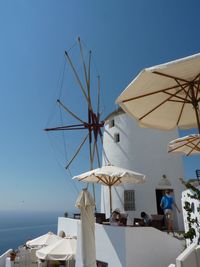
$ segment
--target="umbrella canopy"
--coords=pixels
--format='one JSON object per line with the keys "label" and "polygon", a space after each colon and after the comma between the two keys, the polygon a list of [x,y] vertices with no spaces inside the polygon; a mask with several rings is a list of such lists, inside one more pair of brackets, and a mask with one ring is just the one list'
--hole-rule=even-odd
{"label": "umbrella canopy", "polygon": [[198,134],[193,134],[180,138],[176,139],[172,141],[168,144],[168,152],[179,152],[187,155],[187,156],[195,154],[200,154],[200,135]]}
{"label": "umbrella canopy", "polygon": [[60,237],[55,234],[51,232],[49,232],[32,240],[26,242],[26,245],[31,248],[46,246],[52,244],[61,239],[61,237]]}
{"label": "umbrella canopy", "polygon": [[104,185],[109,186],[110,204],[110,209],[112,213],[112,201],[111,190],[111,186],[116,186],[124,184],[140,184],[145,182],[145,175],[135,172],[131,170],[124,169],[116,166],[110,165],[106,166],[103,166],[100,168],[95,169],[79,175],[72,178],[80,181],[94,183],[99,183]]}
{"label": "umbrella canopy", "polygon": [[36,256],[41,259],[46,260],[57,260],[62,261],[71,260],[75,258],[76,250],[76,246],[77,240],[74,238],[62,238],[53,244],[47,246],[36,251]]}
{"label": "umbrella canopy", "polygon": [[80,194],[76,202],[76,207],[80,209],[81,213],[81,249],[82,255],[81,259],[82,265],[80,266],[89,267],[96,267],[96,256],[95,235],[95,223],[94,212],[95,204],[94,200],[91,195],[87,190],[88,189],[83,189]]}
{"label": "umbrella canopy", "polygon": [[116,101],[122,108],[126,112],[138,120],[141,126],[169,130],[173,129],[177,127],[184,129],[188,129],[194,127],[198,127],[200,133],[199,105],[200,99],[200,53],[191,56],[153,67],[144,69],[128,86],[121,94]]}

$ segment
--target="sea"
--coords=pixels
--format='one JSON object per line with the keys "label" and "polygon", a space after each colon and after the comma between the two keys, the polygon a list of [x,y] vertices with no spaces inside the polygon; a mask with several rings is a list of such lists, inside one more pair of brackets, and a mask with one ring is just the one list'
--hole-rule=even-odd
{"label": "sea", "polygon": [[6,251],[11,248],[16,249],[20,246],[25,244],[29,240],[37,237],[41,235],[45,234],[50,231],[56,234],[57,232],[57,227],[58,217],[64,215],[64,213],[58,212],[50,212],[44,211],[46,212],[36,211],[32,212],[28,211],[0,211],[0,256]]}

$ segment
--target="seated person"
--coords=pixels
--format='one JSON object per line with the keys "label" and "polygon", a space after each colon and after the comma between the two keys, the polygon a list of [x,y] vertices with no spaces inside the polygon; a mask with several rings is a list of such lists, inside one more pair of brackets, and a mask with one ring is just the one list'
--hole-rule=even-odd
{"label": "seated person", "polygon": [[141,218],[143,219],[145,227],[146,226],[150,226],[151,224],[152,218],[151,220],[150,216],[143,211],[142,213],[141,211]]}
{"label": "seated person", "polygon": [[111,215],[110,219],[109,220],[111,225],[121,225],[120,219],[121,221],[121,215],[119,211],[118,210],[114,210]]}
{"label": "seated person", "polygon": [[121,215],[120,221],[120,225],[126,226],[127,224],[127,214],[123,213],[119,214]]}

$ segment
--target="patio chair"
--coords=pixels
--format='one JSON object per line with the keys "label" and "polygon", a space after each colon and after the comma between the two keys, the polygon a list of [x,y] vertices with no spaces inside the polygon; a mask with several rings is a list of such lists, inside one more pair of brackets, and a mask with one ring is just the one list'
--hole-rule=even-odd
{"label": "patio chair", "polygon": [[144,220],[141,218],[134,218],[134,220],[133,225],[136,226],[144,226],[145,224],[144,225]]}
{"label": "patio chair", "polygon": [[121,215],[120,223],[124,226],[128,225],[127,224],[127,216],[129,216],[125,213],[121,213],[120,215]]}
{"label": "patio chair", "polygon": [[164,215],[156,214],[152,214],[151,216],[152,220],[151,222],[151,226],[159,230],[162,230],[164,225]]}
{"label": "patio chair", "polygon": [[106,213],[95,213],[96,223],[102,224],[106,219],[105,214]]}
{"label": "patio chair", "polygon": [[80,219],[80,215],[81,217],[80,213],[74,213],[73,215],[74,219]]}

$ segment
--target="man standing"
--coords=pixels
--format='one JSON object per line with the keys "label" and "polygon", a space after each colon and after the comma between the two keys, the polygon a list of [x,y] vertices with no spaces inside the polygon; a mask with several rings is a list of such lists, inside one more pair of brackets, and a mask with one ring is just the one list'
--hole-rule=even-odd
{"label": "man standing", "polygon": [[176,204],[172,196],[171,195],[171,191],[169,190],[165,190],[165,194],[162,198],[161,201],[160,206],[163,210],[165,215],[167,226],[167,232],[169,233],[170,231],[173,232],[173,211],[172,209],[174,205],[175,207],[178,211],[180,214],[180,210]]}

